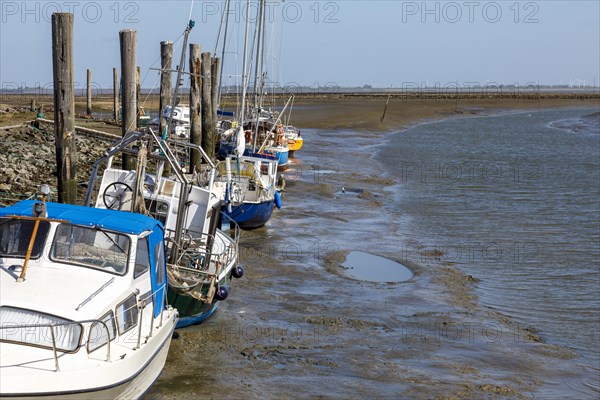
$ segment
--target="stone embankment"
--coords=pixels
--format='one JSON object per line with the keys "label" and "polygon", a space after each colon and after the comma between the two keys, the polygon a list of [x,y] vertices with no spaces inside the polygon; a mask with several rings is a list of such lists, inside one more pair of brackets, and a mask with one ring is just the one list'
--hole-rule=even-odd
{"label": "stone embankment", "polygon": [[[25,125],[15,128],[0,130],[0,205],[8,205],[16,201],[29,197],[38,192],[39,184],[49,184],[55,197],[57,184],[56,177],[56,158],[54,136],[52,128],[46,129],[42,126],[36,128],[29,125]],[[77,140],[78,157],[77,168],[81,200],[87,186],[90,170],[93,163],[107,146],[107,142],[94,138],[78,135]]]}

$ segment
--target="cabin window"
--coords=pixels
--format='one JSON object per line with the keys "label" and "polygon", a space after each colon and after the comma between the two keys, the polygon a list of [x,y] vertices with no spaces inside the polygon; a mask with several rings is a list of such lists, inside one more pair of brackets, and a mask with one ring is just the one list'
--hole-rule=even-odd
{"label": "cabin window", "polygon": [[117,323],[119,334],[121,335],[128,331],[137,325],[138,317],[138,310],[136,296],[134,293],[123,302],[118,305],[116,311],[117,319]]}
{"label": "cabin window", "polygon": [[[35,223],[33,220],[0,218],[0,256],[4,257],[25,258],[31,239]],[[45,242],[51,225],[46,221],[40,221],[38,227],[35,240],[30,258],[35,259],[39,258],[43,251]]]}
{"label": "cabin window", "polygon": [[54,335],[54,343],[57,349],[64,352],[74,352],[79,348],[82,332],[82,326],[78,323],[74,322],[48,314],[40,313],[35,311],[13,307],[3,306],[0,309],[0,342],[9,342],[22,344],[51,349],[53,348],[53,333]]}
{"label": "cabin window", "polygon": [[130,238],[126,235],[117,233],[93,227],[80,226],[63,223],[58,226],[56,232],[50,254],[53,261],[63,262],[100,270],[114,274],[123,275],[127,272],[127,263],[129,258]]}
{"label": "cabin window", "polygon": [[140,276],[149,270],[150,261],[149,252],[149,247],[147,238],[143,238],[138,240],[135,263],[134,278],[136,278]]}
{"label": "cabin window", "polygon": [[156,271],[156,281],[158,287],[164,284],[165,278],[165,258],[162,243],[158,243],[155,247]]}
{"label": "cabin window", "polygon": [[95,322],[90,326],[89,337],[87,345],[87,349],[88,353],[92,352],[108,343],[109,340],[113,340],[116,336],[116,328],[114,320],[114,314],[111,310],[99,319],[104,323]]}

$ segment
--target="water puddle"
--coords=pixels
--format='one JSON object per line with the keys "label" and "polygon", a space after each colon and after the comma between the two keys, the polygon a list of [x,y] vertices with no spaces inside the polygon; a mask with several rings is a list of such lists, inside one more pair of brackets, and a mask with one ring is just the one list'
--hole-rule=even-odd
{"label": "water puddle", "polygon": [[345,270],[346,274],[356,279],[375,282],[404,282],[410,280],[413,276],[412,271],[404,265],[382,257],[359,251],[351,251],[347,256],[345,260],[341,265]]}

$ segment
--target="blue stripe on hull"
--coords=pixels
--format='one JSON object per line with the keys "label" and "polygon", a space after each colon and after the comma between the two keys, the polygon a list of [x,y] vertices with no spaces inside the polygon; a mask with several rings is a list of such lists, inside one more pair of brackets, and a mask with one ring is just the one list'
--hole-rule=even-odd
{"label": "blue stripe on hull", "polygon": [[255,229],[263,226],[270,218],[272,214],[274,205],[274,200],[270,200],[262,203],[242,203],[241,205],[233,207],[231,213],[228,213],[226,207],[224,208],[224,212],[239,225],[240,228],[247,230]]}
{"label": "blue stripe on hull", "polygon": [[176,327],[178,329],[201,323],[210,317],[217,309],[220,302],[216,301],[218,302],[213,303],[211,307],[206,311],[199,314],[182,317],[178,320]]}

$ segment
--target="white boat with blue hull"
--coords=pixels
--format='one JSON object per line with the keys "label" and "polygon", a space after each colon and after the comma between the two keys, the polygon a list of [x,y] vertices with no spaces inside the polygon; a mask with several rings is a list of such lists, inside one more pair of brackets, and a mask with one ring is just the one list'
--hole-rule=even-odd
{"label": "white boat with blue hull", "polygon": [[214,185],[218,187],[223,187],[225,193],[224,214],[241,228],[247,230],[255,229],[264,226],[270,218],[277,200],[277,206],[282,206],[276,189],[277,161],[269,158],[241,156],[243,157],[229,157],[217,164],[217,172]]}
{"label": "white boat with blue hull", "polygon": [[177,311],[166,305],[166,267],[163,225],[154,219],[138,214],[39,201],[24,201],[0,210],[0,398],[5,399],[137,399],[151,386],[163,368],[178,317]]}

